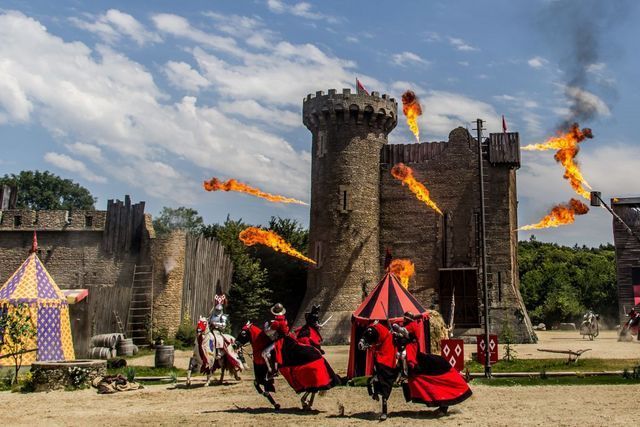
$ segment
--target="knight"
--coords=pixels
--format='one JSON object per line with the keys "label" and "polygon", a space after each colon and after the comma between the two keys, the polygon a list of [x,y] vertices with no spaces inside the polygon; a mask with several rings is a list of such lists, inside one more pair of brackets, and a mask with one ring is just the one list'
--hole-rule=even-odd
{"label": "knight", "polygon": [[[282,339],[289,334],[289,327],[285,316],[286,312],[286,308],[280,303],[276,303],[270,310],[271,314],[275,317],[268,323],[265,333],[271,339],[272,343],[263,350],[262,355],[266,363],[268,371],[268,376],[275,376],[278,370],[278,365],[282,363],[281,354]],[[272,360],[272,352],[273,352],[275,356]]]}
{"label": "knight", "polygon": [[223,304],[219,303],[214,306],[209,315],[209,327],[213,337],[213,346],[215,350],[215,356],[217,360],[224,358],[228,359],[230,370],[236,379],[240,379],[238,373],[243,370],[243,364],[239,356],[233,346],[234,341],[233,337],[225,333],[228,322],[228,315],[224,313],[224,309]]}
{"label": "knight", "polygon": [[321,347],[323,339],[320,332],[322,326],[319,321],[320,315],[319,313],[320,309],[320,305],[314,305],[310,312],[305,313],[305,324],[294,331],[296,339],[302,344],[310,345],[318,349],[323,355],[324,353]]}

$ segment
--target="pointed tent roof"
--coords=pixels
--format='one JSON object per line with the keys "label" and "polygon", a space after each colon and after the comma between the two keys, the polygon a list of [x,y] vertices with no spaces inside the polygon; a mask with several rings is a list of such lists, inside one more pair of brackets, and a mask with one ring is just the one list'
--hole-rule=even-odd
{"label": "pointed tent roof", "polygon": [[355,319],[370,320],[382,320],[402,318],[405,311],[410,311],[417,314],[427,312],[424,308],[408,290],[403,287],[394,273],[387,272],[383,278],[368,296],[356,310],[353,315]]}
{"label": "pointed tent roof", "polygon": [[66,304],[66,298],[35,253],[33,251],[18,269],[0,289],[0,303],[13,303]]}

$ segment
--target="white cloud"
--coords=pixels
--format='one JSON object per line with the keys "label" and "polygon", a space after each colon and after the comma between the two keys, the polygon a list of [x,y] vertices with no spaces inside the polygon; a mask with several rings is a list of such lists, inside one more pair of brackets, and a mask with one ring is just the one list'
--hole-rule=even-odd
{"label": "white cloud", "polygon": [[202,88],[208,86],[209,84],[208,80],[201,76],[199,72],[191,67],[188,63],[182,62],[168,61],[164,68],[165,73],[170,83],[177,88],[185,90],[189,92],[196,93]]}
{"label": "white cloud", "polygon": [[421,65],[428,65],[430,61],[427,61],[418,55],[409,51],[405,51],[400,53],[393,55],[392,59],[395,64],[400,66]]}
{"label": "white cloud", "polygon": [[99,162],[103,160],[102,151],[99,147],[95,145],[78,142],[71,144],[66,144],[65,147],[71,152],[87,158],[95,162]]}
{"label": "white cloud", "polygon": [[287,13],[296,16],[314,20],[326,20],[332,23],[338,22],[337,18],[332,16],[326,15],[312,10],[312,5],[307,2],[301,2],[289,4],[281,0],[267,0],[267,5],[270,11],[279,14]]}
{"label": "white cloud", "polygon": [[256,100],[245,100],[226,103],[221,106],[222,111],[240,116],[249,119],[258,120],[270,125],[279,125],[292,128],[300,126],[301,121],[300,114],[292,111],[270,108],[257,102]]}
{"label": "white cloud", "polygon": [[458,50],[463,51],[479,51],[479,49],[470,45],[462,39],[460,38],[448,37],[448,40],[450,44]]}
{"label": "white cloud", "polygon": [[516,125],[518,120],[524,122],[528,137],[537,137],[543,132],[542,123],[542,119],[541,115],[534,111],[539,107],[538,103],[525,94],[518,94],[517,96],[505,94],[493,96],[494,99],[505,104],[509,112],[510,110],[516,119]]}
{"label": "white cloud", "polygon": [[94,20],[92,22],[75,17],[70,18],[70,21],[77,27],[91,32],[97,35],[105,41],[109,43],[114,43],[120,40],[124,36],[131,38],[140,46],[150,42],[157,42],[161,41],[160,37],[156,34],[148,30],[138,21],[133,16],[115,9],[110,9],[104,14],[97,16],[88,15],[88,19]]}
{"label": "white cloud", "polygon": [[548,60],[544,58],[539,56],[535,56],[527,61],[528,65],[533,68],[535,69],[539,69],[543,67],[547,64],[548,64]]}
{"label": "white cloud", "polygon": [[44,157],[45,161],[59,168],[76,174],[91,182],[101,183],[105,183],[107,182],[106,178],[97,175],[90,171],[82,161],[74,159],[66,155],[53,152],[47,152]]}

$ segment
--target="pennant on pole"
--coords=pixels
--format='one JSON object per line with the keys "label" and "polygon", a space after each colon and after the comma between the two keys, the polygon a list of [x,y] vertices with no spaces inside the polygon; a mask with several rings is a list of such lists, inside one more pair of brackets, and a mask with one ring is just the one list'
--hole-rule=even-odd
{"label": "pennant on pole", "polygon": [[507,126],[506,121],[504,115],[502,115],[502,123],[503,133],[506,133],[507,131]]}

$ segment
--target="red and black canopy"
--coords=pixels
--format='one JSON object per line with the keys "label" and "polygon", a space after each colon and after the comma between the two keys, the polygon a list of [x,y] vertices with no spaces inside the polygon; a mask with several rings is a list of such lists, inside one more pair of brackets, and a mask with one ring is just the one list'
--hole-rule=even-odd
{"label": "red and black canopy", "polygon": [[356,310],[353,314],[355,319],[368,321],[377,320],[383,321],[400,319],[406,311],[412,311],[415,315],[427,312],[423,307],[408,290],[403,287],[397,277],[392,273],[387,272],[380,282]]}

